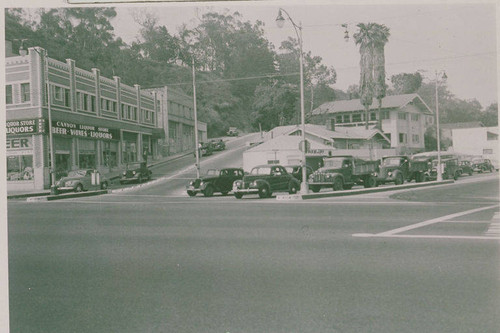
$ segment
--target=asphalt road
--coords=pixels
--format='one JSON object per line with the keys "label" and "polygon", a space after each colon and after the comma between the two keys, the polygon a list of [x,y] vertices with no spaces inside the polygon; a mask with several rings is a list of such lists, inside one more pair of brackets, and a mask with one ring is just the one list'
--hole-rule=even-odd
{"label": "asphalt road", "polygon": [[[183,191],[187,176],[176,171],[162,182],[131,191],[101,196],[40,203],[8,202],[11,332],[498,332],[500,328],[500,269],[499,236],[491,234],[493,218],[498,209],[498,174],[465,177],[455,184],[417,190],[302,201],[280,201],[249,196],[239,201],[232,197],[187,197]],[[206,166],[237,162],[241,153],[230,151],[203,162]]]}

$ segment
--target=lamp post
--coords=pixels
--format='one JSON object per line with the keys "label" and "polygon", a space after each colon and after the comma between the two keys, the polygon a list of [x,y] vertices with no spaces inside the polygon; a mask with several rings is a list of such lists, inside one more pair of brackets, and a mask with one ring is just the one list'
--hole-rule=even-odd
{"label": "lamp post", "polygon": [[284,27],[285,19],[281,13],[285,13],[288,19],[291,23],[293,27],[298,38],[300,50],[300,55],[299,59],[300,65],[300,97],[301,119],[301,125],[302,139],[301,143],[302,149],[301,148],[302,154],[301,166],[302,172],[302,181],[300,191],[303,195],[308,193],[308,188],[306,166],[306,146],[305,123],[304,98],[303,68],[303,47],[302,30],[302,26],[299,21],[299,25],[296,24],[285,10],[279,7],[279,12],[276,21],[278,27],[280,28]]}
{"label": "lamp post", "polygon": [[199,151],[200,153],[199,144],[198,133],[197,114],[196,93],[195,72],[194,61],[194,57],[192,57],[192,68],[193,90],[193,98],[194,120],[195,142],[195,154],[196,162],[195,162],[197,177],[198,179],[200,176],[200,160]]}
{"label": "lamp post", "polygon": [[443,181],[442,177],[441,156],[440,134],[439,115],[439,108],[438,93],[439,75],[444,80],[448,79],[447,78],[445,71],[437,71],[436,69],[435,74],[435,92],[436,114],[436,127],[437,149],[437,181]]}
{"label": "lamp post", "polygon": [[49,147],[50,153],[49,155],[51,167],[50,169],[51,183],[50,191],[51,195],[57,194],[55,186],[55,177],[56,167],[54,146],[52,126],[51,92],[50,87],[48,63],[48,52],[44,49],[42,53],[37,47],[29,48],[37,53],[41,56],[43,56],[44,60],[43,64],[44,68],[44,83],[46,87],[47,97],[48,128],[49,132]]}

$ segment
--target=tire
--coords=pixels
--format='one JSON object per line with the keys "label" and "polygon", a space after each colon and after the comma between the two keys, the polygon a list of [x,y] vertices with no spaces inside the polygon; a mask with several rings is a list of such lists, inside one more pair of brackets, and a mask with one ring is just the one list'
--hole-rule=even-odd
{"label": "tire", "polygon": [[334,191],[344,190],[343,189],[343,182],[342,178],[338,177],[334,179],[333,187],[332,185]]}
{"label": "tire", "polygon": [[259,188],[258,193],[259,197],[262,198],[266,198],[271,196],[271,194],[268,185],[263,185]]}
{"label": "tire", "polygon": [[474,172],[470,171],[468,172],[469,176],[472,176],[474,174],[472,173]]}
{"label": "tire", "polygon": [[369,188],[376,187],[376,180],[373,176],[369,176],[365,178],[364,185],[365,188]]}
{"label": "tire", "polygon": [[191,191],[187,191],[187,194],[191,197],[192,197],[196,196],[196,192]]}
{"label": "tire", "polygon": [[300,187],[301,186],[298,186],[295,182],[291,182],[291,184],[289,186],[289,194],[296,194],[298,191]]}
{"label": "tire", "polygon": [[318,193],[320,191],[321,187],[317,185],[311,185],[310,188],[313,191],[311,192]]}
{"label": "tire", "polygon": [[428,176],[426,174],[422,174],[421,177],[421,182],[425,182],[429,181]]}
{"label": "tire", "polygon": [[78,184],[75,189],[75,192],[81,192],[83,191],[83,187],[82,184]]}
{"label": "tire", "polygon": [[243,194],[239,193],[234,193],[235,198],[237,199],[241,199],[243,196]]}
{"label": "tire", "polygon": [[207,185],[207,186],[203,192],[203,193],[205,197],[209,197],[213,196],[214,190],[213,186],[211,185]]}
{"label": "tire", "polygon": [[415,174],[415,182],[418,183],[423,182],[423,173],[419,172]]}
{"label": "tire", "polygon": [[104,190],[106,190],[108,187],[108,183],[107,182],[103,182],[101,185],[101,189]]}
{"label": "tire", "polygon": [[395,185],[402,185],[404,183],[404,179],[402,174],[400,173],[399,172],[396,176],[395,181]]}

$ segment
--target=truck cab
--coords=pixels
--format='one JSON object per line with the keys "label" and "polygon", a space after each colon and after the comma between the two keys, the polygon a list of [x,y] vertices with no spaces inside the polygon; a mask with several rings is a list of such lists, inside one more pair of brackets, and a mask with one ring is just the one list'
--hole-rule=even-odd
{"label": "truck cab", "polygon": [[410,165],[408,156],[400,155],[395,156],[387,156],[382,158],[381,163],[377,177],[377,181],[380,183],[394,182],[396,186],[404,183],[404,181],[409,179],[410,169],[409,165]]}

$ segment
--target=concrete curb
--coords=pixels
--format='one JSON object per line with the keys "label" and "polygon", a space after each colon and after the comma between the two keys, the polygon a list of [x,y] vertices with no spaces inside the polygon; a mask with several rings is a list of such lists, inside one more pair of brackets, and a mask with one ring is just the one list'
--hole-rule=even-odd
{"label": "concrete curb", "polygon": [[283,195],[277,195],[275,200],[304,200],[320,198],[331,197],[339,197],[343,196],[356,195],[388,191],[411,189],[416,188],[434,186],[438,185],[451,184],[455,182],[454,180],[447,180],[443,181],[434,181],[421,183],[417,183],[398,185],[380,187],[363,189],[351,190],[335,191],[319,193],[307,194]]}
{"label": "concrete curb", "polygon": [[104,194],[108,194],[108,190],[100,190],[98,191],[91,191],[75,193],[72,193],[56,195],[41,196],[35,197],[28,197],[26,201],[29,202],[33,202],[50,201],[67,199],[72,198],[83,197],[100,195]]}

